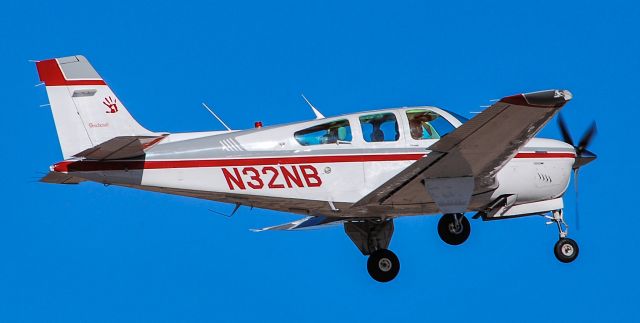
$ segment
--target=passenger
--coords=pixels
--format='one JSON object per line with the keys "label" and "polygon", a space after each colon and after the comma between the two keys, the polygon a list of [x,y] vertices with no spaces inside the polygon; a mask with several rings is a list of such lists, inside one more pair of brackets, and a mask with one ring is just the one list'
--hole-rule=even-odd
{"label": "passenger", "polygon": [[400,136],[399,126],[397,122],[396,121],[394,125],[395,135],[395,141],[399,140]]}
{"label": "passenger", "polygon": [[327,134],[324,135],[322,141],[323,144],[327,144],[336,143],[338,140],[338,128],[332,128],[328,130]]}

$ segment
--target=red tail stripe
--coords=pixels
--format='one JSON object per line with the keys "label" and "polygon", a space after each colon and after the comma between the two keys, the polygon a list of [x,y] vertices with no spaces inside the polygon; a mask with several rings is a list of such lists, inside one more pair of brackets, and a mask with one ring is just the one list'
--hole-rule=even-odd
{"label": "red tail stripe", "polygon": [[36,65],[41,81],[45,83],[46,86],[58,86],[81,85],[107,85],[103,80],[69,80],[65,79],[63,74],[58,63],[55,59],[51,59],[47,60],[36,62]]}
{"label": "red tail stripe", "polygon": [[[58,172],[81,171],[102,171],[125,170],[154,169],[185,168],[212,167],[255,166],[285,164],[341,163],[344,162],[368,162],[391,161],[409,161],[421,159],[425,154],[394,154],[390,155],[354,155],[287,157],[256,158],[246,159],[191,160],[142,161],[144,160],[132,161],[64,161],[54,165],[54,170]],[[514,158],[573,158],[576,156],[572,153],[519,153]]]}

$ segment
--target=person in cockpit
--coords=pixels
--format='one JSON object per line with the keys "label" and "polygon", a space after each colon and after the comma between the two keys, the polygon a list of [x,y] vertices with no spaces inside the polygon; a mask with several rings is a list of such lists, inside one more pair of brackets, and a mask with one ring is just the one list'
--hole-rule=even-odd
{"label": "person in cockpit", "polygon": [[416,140],[427,139],[439,139],[440,137],[433,127],[429,122],[433,121],[437,116],[425,112],[423,113],[417,113],[410,116],[409,121],[411,137]]}

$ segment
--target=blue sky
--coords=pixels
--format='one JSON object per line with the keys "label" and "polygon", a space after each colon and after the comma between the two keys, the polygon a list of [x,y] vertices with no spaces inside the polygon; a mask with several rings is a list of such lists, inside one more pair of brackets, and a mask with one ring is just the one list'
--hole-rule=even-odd
{"label": "blue sky", "polygon": [[[454,321],[531,322],[638,321],[638,219],[633,201],[637,198],[635,120],[639,100],[639,6],[631,2],[608,1],[594,6],[581,1],[506,2],[298,2],[182,2],[168,5],[152,1],[128,2],[7,2],[0,13],[3,113],[0,122],[4,135],[1,149],[5,162],[0,225],[0,322],[188,322],[269,321],[325,322]],[[303,91],[326,116],[368,109],[425,104],[440,106],[468,116],[493,99],[520,92],[552,88],[569,88],[576,98],[562,110],[576,138],[595,119],[600,131],[591,149],[600,157],[581,172],[581,229],[570,231],[581,247],[579,260],[567,266],[555,260],[552,250],[557,231],[538,217],[489,222],[473,221],[471,238],[456,248],[442,243],[436,233],[437,216],[398,219],[391,247],[402,260],[402,269],[395,282],[377,284],[366,274],[365,259],[340,228],[316,231],[251,233],[248,229],[293,220],[294,216],[270,211],[241,209],[231,220],[207,210],[230,211],[229,205],[100,185],[58,186],[35,182],[61,155],[53,124],[44,89],[33,87],[38,82],[35,66],[27,61],[77,54],[86,55],[140,122],[151,130],[178,132],[221,128],[198,104],[208,101],[232,128],[250,128],[257,119],[268,125],[313,118],[300,95]],[[567,218],[574,224],[574,194],[566,194]],[[542,131],[541,136],[560,138],[554,122]]]}

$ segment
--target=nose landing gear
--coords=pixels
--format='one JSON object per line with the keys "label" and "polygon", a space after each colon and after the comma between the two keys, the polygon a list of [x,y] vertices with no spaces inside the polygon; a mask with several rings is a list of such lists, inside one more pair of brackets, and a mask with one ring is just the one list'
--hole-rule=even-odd
{"label": "nose landing gear", "polygon": [[556,223],[559,233],[559,239],[554,247],[554,253],[556,257],[560,262],[567,263],[573,262],[577,257],[579,252],[579,248],[577,243],[572,239],[568,238],[568,230],[569,226],[567,224],[564,220],[563,211],[561,210],[552,211],[552,216],[546,216],[546,218],[550,220],[546,224],[551,224]]}

